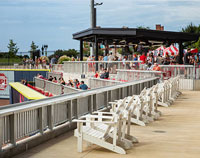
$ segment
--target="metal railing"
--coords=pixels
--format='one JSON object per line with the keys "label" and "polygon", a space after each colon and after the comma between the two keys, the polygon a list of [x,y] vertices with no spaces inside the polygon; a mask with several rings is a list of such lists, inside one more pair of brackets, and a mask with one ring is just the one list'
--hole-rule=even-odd
{"label": "metal railing", "polygon": [[63,77],[63,73],[61,72],[48,72],[48,78],[49,80],[50,76],[58,78],[57,79],[57,80],[62,77]]}
{"label": "metal railing", "polygon": [[95,78],[89,78],[89,86],[91,89],[103,87],[115,85],[122,83],[123,82],[112,80],[103,79]]}
{"label": "metal railing", "polygon": [[63,91],[64,94],[69,94],[79,92],[83,91],[81,89],[77,89],[73,87],[69,86],[66,86],[65,84]]}
{"label": "metal railing", "polygon": [[51,69],[53,70],[51,71],[63,72],[64,70],[64,64],[53,64]]}
{"label": "metal railing", "polygon": [[137,80],[141,79],[145,79],[153,77],[159,77],[161,81],[162,79],[163,81],[163,75],[164,73],[160,71],[153,71],[137,70],[117,70],[117,80],[120,81],[124,81],[128,82]]}
{"label": "metal railing", "polygon": [[95,72],[97,67],[98,67],[98,71],[102,70],[103,69],[108,68],[110,73],[112,74],[116,74],[118,72],[115,70],[120,69],[140,69],[141,61],[64,61],[64,72],[71,73],[81,74],[90,75],[88,76],[94,75]]}
{"label": "metal railing", "polygon": [[[108,108],[109,102],[123,98],[131,95],[138,94],[142,91],[144,87],[148,88],[154,85],[158,82],[158,78],[150,78],[144,80],[136,81],[128,83],[121,83],[121,84],[92,90],[84,91],[72,94],[66,94],[49,98],[16,104],[0,107],[0,155],[12,148],[17,148],[19,144],[26,144],[29,140],[33,141],[38,137],[45,137],[45,133],[50,133],[63,127],[70,126],[72,123],[72,119],[80,117],[88,113],[104,108]],[[35,141],[35,144],[40,144],[40,142]]]}
{"label": "metal railing", "polygon": [[37,67],[34,63],[34,65],[30,64],[26,64],[18,63],[9,64],[5,63],[4,65],[4,63],[0,63],[0,69],[49,69],[49,65],[42,66],[42,64],[37,65]]}
{"label": "metal railing", "polygon": [[63,84],[53,82],[46,80],[36,77],[34,78],[35,84],[35,86],[43,90],[43,91],[47,91],[53,94],[54,95],[55,95],[67,94],[81,91],[83,90],[77,89],[69,86],[61,85]]}
{"label": "metal railing", "polygon": [[181,76],[181,78],[191,79],[195,79],[196,77],[196,75],[195,66],[191,65],[160,65],[161,71],[165,73],[166,74],[165,76],[169,78],[179,76]]}

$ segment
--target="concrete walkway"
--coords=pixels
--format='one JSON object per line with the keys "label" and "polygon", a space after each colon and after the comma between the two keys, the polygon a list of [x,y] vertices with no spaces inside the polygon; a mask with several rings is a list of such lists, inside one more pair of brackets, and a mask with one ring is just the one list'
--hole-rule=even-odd
{"label": "concrete walkway", "polygon": [[151,123],[144,127],[132,125],[132,129],[131,134],[135,136],[139,139],[140,143],[136,145],[130,150],[128,150],[126,155],[116,154],[112,152],[102,148],[95,146],[88,148],[84,144],[84,153],[77,153],[77,142],[75,137],[73,137],[73,132],[68,133],[57,138],[40,145],[20,155],[16,156],[16,158],[123,158],[188,158],[200,158],[200,92],[188,91],[184,91],[183,95],[177,99],[175,103],[171,107],[167,108],[160,107],[159,110],[161,110],[163,114],[161,118],[157,121]]}

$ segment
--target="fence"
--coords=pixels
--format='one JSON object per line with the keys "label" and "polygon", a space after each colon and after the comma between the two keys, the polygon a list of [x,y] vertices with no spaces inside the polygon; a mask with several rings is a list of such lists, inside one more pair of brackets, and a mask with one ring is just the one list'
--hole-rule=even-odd
{"label": "fence", "polygon": [[118,72],[115,70],[120,69],[139,69],[141,64],[140,65],[141,61],[64,61],[64,72],[70,73],[83,74],[90,75],[91,77],[91,73],[93,76],[95,72],[98,67],[98,70],[102,70],[104,68],[108,68],[110,73],[112,74],[116,74]]}
{"label": "fence", "polygon": [[120,81],[124,81],[128,82],[136,80],[149,78],[154,77],[159,77],[161,81],[162,79],[163,81],[163,75],[164,73],[160,71],[153,71],[137,70],[117,70],[117,80]]}
{"label": "fence", "polygon": [[0,69],[49,69],[49,65],[43,66],[40,64],[37,66],[34,64],[35,65],[30,64],[26,64],[25,66],[25,64],[17,63],[9,64],[5,63],[4,65],[4,63],[0,63]]}
{"label": "fence", "polygon": [[[181,78],[192,79],[199,78],[199,76],[197,78],[196,73],[196,69],[195,66],[191,65],[160,65],[161,71],[164,72],[165,72],[166,76],[166,77],[170,78],[171,77],[181,76]],[[199,73],[199,69],[197,69],[197,70]]]}
{"label": "fence", "polygon": [[57,79],[57,80],[62,77],[63,77],[63,73],[61,72],[48,72],[48,78],[50,78],[50,76],[58,78]]}
{"label": "fence", "polygon": [[89,87],[92,88],[90,89],[103,87],[115,85],[122,83],[123,82],[112,80],[103,79],[95,78],[89,78]]}
{"label": "fence", "polygon": [[53,64],[52,66],[52,70],[53,72],[55,71],[59,72],[57,71],[63,72],[64,70],[64,64]]}
{"label": "fence", "polygon": [[91,112],[104,108],[108,108],[108,103],[115,100],[121,99],[125,97],[130,96],[134,94],[138,94],[142,91],[144,87],[150,87],[154,85],[158,82],[158,78],[150,78],[148,79],[121,84],[92,90],[84,91],[68,95],[63,95],[50,98],[10,105],[4,107],[0,107],[0,155],[6,155],[10,156],[14,153],[9,150],[13,148],[16,150],[11,150],[17,152],[21,149],[22,150],[26,150],[31,143],[37,145],[61,133],[61,129],[65,130],[73,125],[72,119],[77,118]]}
{"label": "fence", "polygon": [[49,81],[39,78],[36,77],[34,78],[35,82],[35,86],[42,89],[43,91],[47,91],[50,92],[55,95],[67,94],[81,91],[80,89],[72,88],[74,87],[65,86],[61,84]]}

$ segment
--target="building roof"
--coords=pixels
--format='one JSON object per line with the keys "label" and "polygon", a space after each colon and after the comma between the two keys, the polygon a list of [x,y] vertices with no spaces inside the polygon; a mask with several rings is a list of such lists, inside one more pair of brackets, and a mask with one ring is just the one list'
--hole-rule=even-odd
{"label": "building roof", "polygon": [[128,28],[90,28],[73,34],[73,39],[86,41],[90,42],[94,42],[95,38],[95,35],[98,39],[98,43],[99,42],[107,41],[109,45],[110,44],[116,43],[117,44],[124,40],[127,42],[138,43],[142,41],[147,42],[150,40],[155,41],[177,43],[180,41],[184,42],[191,41],[196,41],[200,38],[200,34],[196,34],[180,32],[165,31],[151,30],[144,29]]}

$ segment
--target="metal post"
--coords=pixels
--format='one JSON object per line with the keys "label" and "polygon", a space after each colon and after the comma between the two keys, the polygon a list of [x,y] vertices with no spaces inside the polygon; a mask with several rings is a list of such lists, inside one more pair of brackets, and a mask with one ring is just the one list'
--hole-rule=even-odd
{"label": "metal post", "polygon": [[94,28],[95,26],[95,22],[94,21],[95,17],[93,16],[95,16],[94,9],[94,0],[91,0],[91,28]]}
{"label": "metal post", "polygon": [[[95,61],[98,61],[98,39],[96,35],[95,38],[95,44],[96,50],[95,48],[96,52]],[[98,71],[98,63],[96,63],[96,71]]]}
{"label": "metal post", "polygon": [[17,114],[13,114],[11,115],[10,116],[10,141],[15,147],[16,143],[17,131]]}
{"label": "metal post", "polygon": [[83,40],[81,38],[80,43],[80,61],[83,61]]}
{"label": "metal post", "polygon": [[3,123],[3,117],[0,117],[0,153],[2,151],[3,137],[3,128],[4,130]]}
{"label": "metal post", "polygon": [[53,120],[54,116],[53,107],[55,105],[50,105],[48,106],[47,107],[47,114],[48,122],[48,126],[50,130],[53,130],[54,124],[54,120],[53,122],[54,118]]}
{"label": "metal post", "polygon": [[39,110],[39,130],[42,135],[43,135],[44,125],[44,115],[43,110],[44,112],[44,107],[41,107],[37,110]]}
{"label": "metal post", "polygon": [[98,9],[94,8],[94,28],[96,28],[97,22],[97,10]]}
{"label": "metal post", "polygon": [[182,41],[179,41],[179,64],[183,64],[183,48]]}

